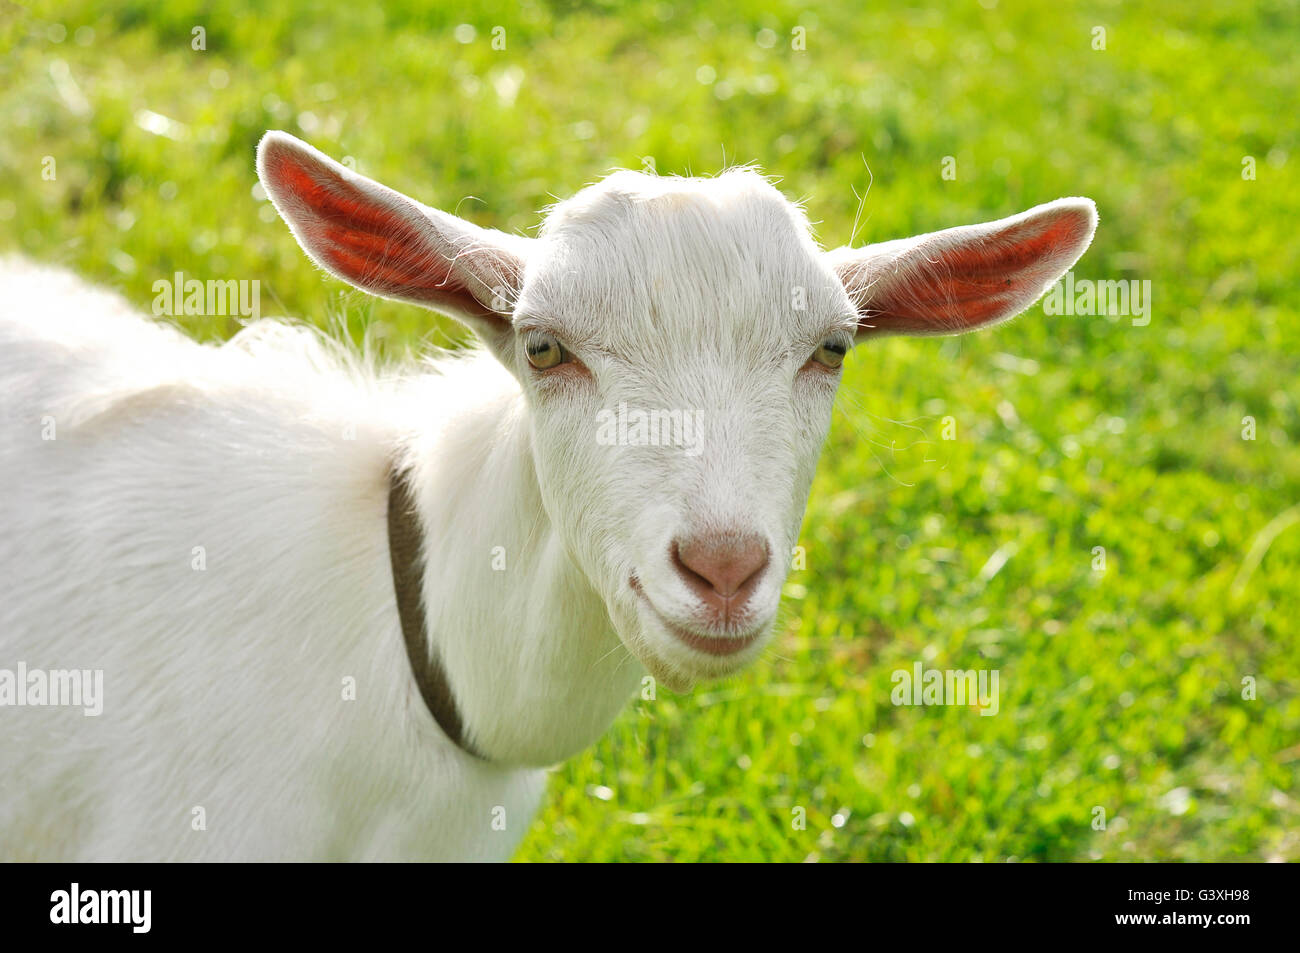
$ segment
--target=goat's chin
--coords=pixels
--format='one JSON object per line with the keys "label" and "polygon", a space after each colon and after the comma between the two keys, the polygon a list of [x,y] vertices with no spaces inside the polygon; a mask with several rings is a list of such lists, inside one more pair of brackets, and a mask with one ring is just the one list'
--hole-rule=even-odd
{"label": "goat's chin", "polygon": [[657,683],[676,693],[682,694],[690,691],[700,677],[673,664],[653,648],[647,634],[645,625],[634,611],[619,614],[623,616],[616,625],[620,639],[629,652],[637,659]]}
{"label": "goat's chin", "polygon": [[669,629],[668,624],[644,603],[629,612],[620,613],[622,624],[617,627],[626,647],[640,662],[657,683],[676,693],[687,693],[699,682],[725,678],[736,674],[746,668],[758,657],[771,635],[771,621],[755,628],[749,645],[724,655],[712,655],[691,648]]}
{"label": "goat's chin", "polygon": [[690,691],[699,679],[695,676],[687,673],[665,661],[646,649],[638,654],[642,663],[658,684],[675,693],[684,694]]}

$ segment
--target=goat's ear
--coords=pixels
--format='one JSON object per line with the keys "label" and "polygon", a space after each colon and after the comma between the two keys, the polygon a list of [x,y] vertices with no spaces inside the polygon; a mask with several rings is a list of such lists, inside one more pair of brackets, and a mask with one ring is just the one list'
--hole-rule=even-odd
{"label": "goat's ear", "polygon": [[842,248],[827,253],[829,262],[842,281],[859,314],[857,339],[892,334],[925,335],[962,333],[1003,322],[1029,307],[1078,260],[1091,242],[1097,223],[1096,205],[1087,198],[1063,198],[998,221],[955,228],[856,249]]}
{"label": "goat's ear", "polygon": [[471,327],[499,357],[507,355],[512,332],[510,317],[521,282],[530,239],[485,229],[420,203],[352,171],[303,142],[283,132],[267,132],[257,148],[257,170],[262,186],[306,253],[319,266],[348,283],[375,295],[419,304],[449,314]]}

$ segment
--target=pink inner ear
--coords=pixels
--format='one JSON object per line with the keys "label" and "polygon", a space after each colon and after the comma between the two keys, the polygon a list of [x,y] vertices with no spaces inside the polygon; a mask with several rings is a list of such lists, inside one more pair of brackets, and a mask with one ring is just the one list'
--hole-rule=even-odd
{"label": "pink inner ear", "polygon": [[323,265],[351,283],[379,295],[436,304],[453,301],[464,310],[484,314],[491,313],[474,299],[463,282],[457,279],[450,259],[435,249],[422,231],[433,227],[416,207],[409,206],[398,196],[373,196],[322,164],[293,151],[277,149],[267,157],[266,174],[292,202],[288,216],[297,227],[305,248]]}
{"label": "pink inner ear", "polygon": [[870,263],[866,278],[869,283],[861,328],[866,335],[875,330],[885,332],[940,333],[967,330],[1011,316],[1030,305],[1059,272],[1062,261],[1078,248],[1089,227],[1085,216],[1068,209],[1059,209],[1002,227],[959,229],[922,239],[888,260]]}

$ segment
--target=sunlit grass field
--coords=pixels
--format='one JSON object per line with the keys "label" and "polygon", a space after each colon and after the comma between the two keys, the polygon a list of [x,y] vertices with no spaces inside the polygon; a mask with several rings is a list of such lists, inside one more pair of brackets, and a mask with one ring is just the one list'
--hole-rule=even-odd
{"label": "sunlit grass field", "polygon": [[[597,747],[555,770],[546,804],[519,852],[520,860],[1300,860],[1300,325],[1295,278],[1300,268],[1300,11],[1294,2],[1052,3],[879,4],[758,2],[374,4],[293,0],[267,4],[80,0],[29,7],[0,0],[0,249],[65,264],[150,308],[153,282],[174,275],[261,280],[263,311],[368,329],[389,349],[462,339],[462,331],[413,307],[367,300],[313,269],[256,185],[252,151],[263,130],[282,127],[393,187],[489,226],[528,232],[542,208],[619,166],[698,175],[754,160],[806,205],[824,245],[877,241],[1010,214],[1065,194],[1095,198],[1102,225],[1075,278],[1150,281],[1150,323],[1127,316],[1051,316],[1039,305],[1010,325],[967,339],[889,339],[853,353],[801,538],[807,566],[792,573],[775,648],[745,676],[682,695],[635,700]],[[893,672],[927,667],[999,671],[1000,708],[893,706]],[[207,341],[234,333],[232,317],[184,320]]]}

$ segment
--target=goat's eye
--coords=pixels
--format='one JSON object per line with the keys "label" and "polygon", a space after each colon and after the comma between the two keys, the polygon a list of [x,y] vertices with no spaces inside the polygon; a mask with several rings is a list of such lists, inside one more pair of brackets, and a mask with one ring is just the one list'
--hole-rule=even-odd
{"label": "goat's eye", "polygon": [[555,337],[542,331],[533,330],[527,333],[524,338],[524,347],[527,359],[532,367],[539,370],[547,370],[569,361],[569,354]]}
{"label": "goat's eye", "polygon": [[824,340],[812,356],[812,360],[829,368],[837,368],[841,366],[848,349],[847,343],[838,337]]}

